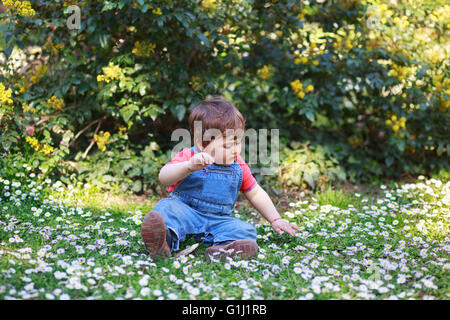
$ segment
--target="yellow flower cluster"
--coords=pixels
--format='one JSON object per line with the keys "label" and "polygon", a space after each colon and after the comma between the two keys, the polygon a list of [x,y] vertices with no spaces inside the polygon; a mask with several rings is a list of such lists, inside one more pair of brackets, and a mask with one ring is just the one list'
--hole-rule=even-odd
{"label": "yellow flower cluster", "polygon": [[382,4],[378,5],[374,5],[370,6],[367,12],[367,16],[370,17],[374,16],[379,19],[382,24],[385,24],[389,18],[393,16],[393,11],[388,9],[388,6],[385,4]]}
{"label": "yellow flower cluster", "polygon": [[62,110],[65,106],[64,100],[61,98],[55,97],[57,96],[52,96],[51,98],[47,100],[47,102],[53,109],[58,110]]}
{"label": "yellow flower cluster", "polygon": [[202,3],[202,9],[205,11],[213,11],[218,8],[217,7],[218,5],[217,0],[203,0]]}
{"label": "yellow flower cluster", "polygon": [[120,127],[119,128],[119,134],[122,135],[126,133],[127,129],[126,127],[122,126]]}
{"label": "yellow flower cluster", "polygon": [[448,51],[442,46],[438,44],[430,48],[424,52],[429,61],[436,64],[439,63],[447,57],[449,57],[449,51]]}
{"label": "yellow flower cluster", "polygon": [[299,98],[303,99],[306,94],[314,90],[314,86],[312,85],[311,84],[306,87],[304,91],[303,90],[303,85],[298,79],[294,81],[293,81],[290,83],[291,87],[294,92]]}
{"label": "yellow flower cluster", "polygon": [[102,75],[98,75],[97,77],[97,81],[99,82],[104,81],[108,83],[112,80],[121,79],[125,78],[122,70],[120,66],[116,65],[112,62],[110,62],[107,66],[102,68],[104,74]]}
{"label": "yellow flower cluster", "polygon": [[[298,65],[301,64],[306,64],[309,62],[310,62],[315,66],[319,65],[319,61],[313,57],[301,56],[300,53],[296,52],[294,54],[294,64]],[[322,51],[318,51],[320,52],[315,52],[319,55],[323,53]],[[315,47],[315,46],[314,42],[310,48],[310,49]]]}
{"label": "yellow flower cluster", "polygon": [[444,97],[444,94],[450,96],[450,78],[445,78],[443,81],[443,75],[442,74],[433,76],[433,83],[435,90],[440,96],[440,100],[437,105],[439,108],[441,112],[446,112],[446,111],[450,106],[450,99]]}
{"label": "yellow flower cluster", "polygon": [[[391,126],[394,132],[394,134],[396,137],[399,130],[400,129],[406,130],[406,118],[404,117],[402,117],[398,120],[396,115],[392,115],[391,118],[392,119],[388,119],[384,122],[388,125]],[[400,137],[403,137],[403,134],[400,134]]]}
{"label": "yellow flower cluster", "polygon": [[[162,15],[162,12],[160,8],[158,7],[157,9],[153,9],[147,4],[148,8],[153,10],[152,11],[152,13],[158,15]],[[140,5],[136,0],[133,4],[132,8],[135,9],[141,9],[141,6]]]}
{"label": "yellow flower cluster", "polygon": [[443,81],[443,75],[441,74],[439,75],[437,75],[433,76],[433,83],[436,89],[436,91],[440,92],[444,92],[445,94],[450,95],[450,78],[445,78]]}
{"label": "yellow flower cluster", "polygon": [[162,12],[160,8],[159,7],[156,9],[152,9],[152,13],[158,15],[162,15]]}
{"label": "yellow flower cluster", "polygon": [[392,69],[388,72],[388,76],[392,76],[402,81],[406,80],[412,75],[415,73],[413,68],[409,66],[401,66],[394,63],[392,63]]}
{"label": "yellow flower cluster", "polygon": [[446,5],[444,6],[434,10],[429,16],[430,20],[437,23],[447,23],[447,29],[450,23],[450,5]]}
{"label": "yellow flower cluster", "polygon": [[54,150],[54,148],[46,144],[40,144],[38,140],[34,137],[28,136],[27,135],[26,140],[36,152],[41,152],[47,155],[53,152]]}
{"label": "yellow flower cluster", "polygon": [[2,4],[11,10],[16,10],[19,15],[22,15],[27,17],[31,17],[35,15],[36,14],[35,10],[31,7],[31,3],[29,1],[9,0],[4,0]]}
{"label": "yellow flower cluster", "polygon": [[302,63],[303,64],[307,64],[308,62],[308,57],[304,56],[300,56],[300,54],[299,53],[295,53],[294,56],[295,56],[294,63],[295,64],[297,65]]}
{"label": "yellow flower cluster", "polygon": [[51,52],[55,55],[57,55],[63,48],[61,43],[57,43],[55,46],[49,38],[44,45],[44,46],[47,50]]}
{"label": "yellow flower cluster", "polygon": [[54,150],[54,148],[46,144],[41,146],[41,152],[45,154],[46,155],[47,155],[53,152]]}
{"label": "yellow flower cluster", "polygon": [[276,69],[272,66],[270,65],[266,65],[257,71],[258,76],[263,80],[266,80],[271,78],[272,77],[275,70]]}
{"label": "yellow flower cluster", "polygon": [[19,93],[24,93],[29,91],[31,86],[31,83],[37,83],[41,80],[48,70],[50,68],[46,67],[48,66],[38,65],[34,71],[31,68],[28,72],[29,76],[29,82],[26,75],[21,76],[20,80],[16,83],[15,82],[15,86],[19,87]]}
{"label": "yellow flower cluster", "polygon": [[136,41],[132,50],[132,53],[137,56],[149,57],[156,47],[156,45],[152,43],[148,44],[142,43],[140,41]]}
{"label": "yellow flower cluster", "polygon": [[11,88],[7,89],[5,87],[2,82],[1,84],[0,82],[0,106],[4,106],[9,105],[13,103],[13,101],[11,98],[12,93],[12,89]]}
{"label": "yellow flower cluster", "polygon": [[106,131],[107,132],[100,131],[98,135],[96,134],[94,135],[94,139],[96,143],[98,148],[103,152],[106,150],[106,144],[108,144],[108,141],[110,137],[110,133]]}
{"label": "yellow flower cluster", "polygon": [[63,7],[68,7],[72,5],[79,5],[79,1],[77,0],[65,0],[63,4]]}
{"label": "yellow flower cluster", "polygon": [[308,12],[304,9],[302,9],[302,10],[297,16],[298,20],[300,21],[304,19],[305,18],[305,14]]}
{"label": "yellow flower cluster", "polygon": [[33,113],[33,114],[37,112],[37,110],[33,107],[29,107],[31,106],[24,102],[23,101],[22,106],[23,112],[27,113],[30,112],[28,113]]}
{"label": "yellow flower cluster", "polygon": [[44,65],[38,65],[34,73],[31,73],[30,80],[31,82],[36,84],[37,83],[41,80],[48,70],[49,69],[48,66]]}
{"label": "yellow flower cluster", "polygon": [[401,29],[403,29],[410,25],[409,24],[408,18],[409,17],[405,16],[400,17],[402,18],[396,17],[393,18],[393,22]]}
{"label": "yellow flower cluster", "polygon": [[19,82],[15,84],[16,86],[20,87],[19,92],[20,93],[24,93],[29,91],[31,85],[28,81],[26,76],[25,75],[21,76],[21,77]]}
{"label": "yellow flower cluster", "polygon": [[352,39],[346,38],[345,41],[342,37],[338,36],[335,42],[333,42],[333,47],[337,49],[345,50],[349,51],[353,48],[353,44],[351,40]]}

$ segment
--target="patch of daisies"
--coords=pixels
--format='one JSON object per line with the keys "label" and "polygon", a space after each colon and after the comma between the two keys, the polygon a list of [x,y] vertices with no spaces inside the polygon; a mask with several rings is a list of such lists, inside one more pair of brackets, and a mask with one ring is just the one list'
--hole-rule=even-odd
{"label": "patch of daisies", "polygon": [[[354,197],[360,200],[361,206],[350,205],[346,208],[339,208],[330,204],[319,205],[316,198],[290,203],[290,210],[282,213],[284,218],[296,223],[301,229],[296,238],[276,234],[267,223],[257,225],[259,250],[257,256],[249,261],[236,258],[210,263],[197,250],[190,254],[154,262],[145,251],[140,236],[140,226],[145,214],[138,210],[117,214],[106,208],[91,211],[69,197],[60,199],[42,194],[44,189],[70,194],[71,187],[29,173],[18,173],[15,179],[0,178],[0,298],[6,299],[285,299],[445,299],[449,297],[448,279],[450,242],[449,225],[450,182],[444,183],[438,180],[421,178],[414,184],[395,185],[391,190],[382,184],[383,198],[369,199],[355,192]],[[245,214],[238,213],[237,217],[244,219]]]}

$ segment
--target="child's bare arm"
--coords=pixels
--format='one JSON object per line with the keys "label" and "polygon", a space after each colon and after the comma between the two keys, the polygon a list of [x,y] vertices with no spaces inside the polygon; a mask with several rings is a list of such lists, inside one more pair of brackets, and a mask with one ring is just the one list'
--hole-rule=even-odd
{"label": "child's bare arm", "polygon": [[295,231],[301,231],[298,226],[285,220],[281,219],[280,215],[274,205],[268,194],[257,184],[256,187],[249,191],[244,193],[245,196],[264,218],[271,223],[273,229],[279,234],[284,231],[291,235],[291,236],[295,236]]}
{"label": "child's bare arm", "polygon": [[191,173],[195,171],[199,170],[215,161],[208,153],[202,152],[194,155],[190,160],[182,162],[177,163],[167,164],[161,168],[159,175],[159,180],[162,184],[167,186],[175,183],[183,179]]}
{"label": "child's bare arm", "polygon": [[192,172],[190,169],[190,161],[185,161],[183,162],[168,164],[164,165],[161,169],[159,175],[159,181],[164,185],[168,186],[173,184],[180,180],[184,179],[187,176]]}

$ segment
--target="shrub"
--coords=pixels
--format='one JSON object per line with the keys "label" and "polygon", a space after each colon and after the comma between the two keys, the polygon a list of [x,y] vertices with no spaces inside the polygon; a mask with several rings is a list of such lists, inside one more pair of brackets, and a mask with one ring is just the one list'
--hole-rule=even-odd
{"label": "shrub", "polygon": [[[0,18],[0,46],[5,62],[0,74],[0,145],[9,160],[22,157],[33,167],[55,175],[74,174],[64,163],[78,163],[84,178],[102,181],[105,174],[111,181],[133,190],[156,187],[156,173],[160,161],[137,170],[149,149],[152,157],[162,159],[173,145],[170,140],[173,129],[187,126],[187,115],[196,103],[210,94],[222,94],[233,101],[247,118],[250,128],[280,128],[280,135],[292,141],[310,141],[315,147],[321,145],[337,160],[352,180],[364,180],[371,176],[397,177],[404,173],[428,174],[446,166],[449,153],[448,104],[449,93],[448,6],[444,1],[426,2],[399,2],[397,6],[376,0],[366,1],[347,0],[335,2],[297,1],[158,1],[138,0],[102,1],[37,1],[5,2]],[[68,28],[77,19],[72,4],[80,9],[80,28]],[[133,169],[119,169],[132,163]],[[85,165],[88,160],[102,163]]]}

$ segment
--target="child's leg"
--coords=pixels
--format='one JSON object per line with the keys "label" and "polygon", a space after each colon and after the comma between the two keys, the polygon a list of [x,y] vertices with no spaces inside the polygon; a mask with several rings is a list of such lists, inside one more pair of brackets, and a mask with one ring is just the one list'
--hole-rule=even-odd
{"label": "child's leg", "polygon": [[[208,232],[212,233],[213,237],[213,245],[207,249],[206,248],[205,255],[209,260],[216,259],[223,259],[228,256],[233,256],[237,254],[244,259],[250,259],[256,255],[258,248],[256,241],[256,235],[257,233],[255,227],[244,221],[228,216],[219,216],[209,221],[209,225]],[[233,252],[226,253],[231,250]]]}
{"label": "child's leg", "polygon": [[212,245],[222,245],[230,243],[237,240],[251,240],[256,241],[257,232],[255,227],[249,223],[245,221],[229,216],[218,216],[213,219],[208,219],[209,227],[207,231],[213,235],[213,241]]}
{"label": "child's leg", "polygon": [[170,250],[174,251],[179,249],[179,242],[185,238],[189,234],[204,233],[206,224],[202,216],[198,215],[197,211],[192,208],[177,198],[175,197],[169,197],[159,201],[152,210],[159,212],[163,218],[167,230],[171,231],[172,240],[169,246]]}

